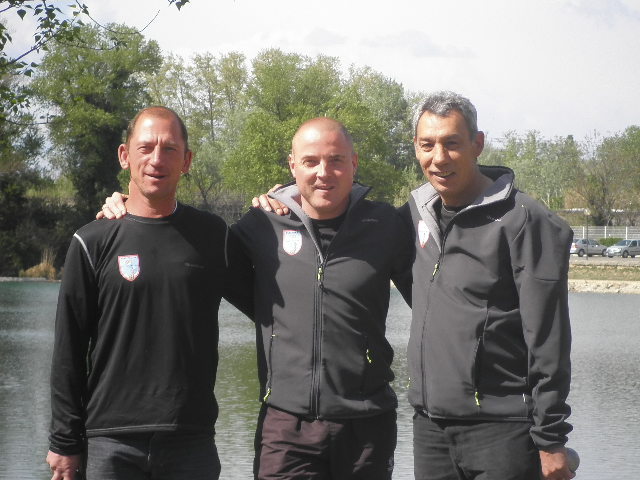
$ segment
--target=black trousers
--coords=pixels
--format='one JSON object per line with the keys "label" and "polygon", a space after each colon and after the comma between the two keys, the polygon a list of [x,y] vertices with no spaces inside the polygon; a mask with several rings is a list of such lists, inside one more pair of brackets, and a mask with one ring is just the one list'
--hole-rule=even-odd
{"label": "black trousers", "polygon": [[92,437],[88,439],[87,480],[150,480],[218,480],[220,473],[220,463],[213,433],[202,434],[169,432],[156,432],[152,433],[140,433],[111,436]]}
{"label": "black trousers", "polygon": [[529,433],[531,422],[486,422],[433,420],[420,413],[416,413],[413,420],[414,436],[414,474],[416,480],[540,480],[540,460],[539,453]]}
{"label": "black trousers", "polygon": [[348,479],[387,480],[391,479],[397,434],[396,415],[395,410],[371,417],[333,421],[323,420],[308,420],[267,406],[262,413],[258,428],[256,447],[256,475],[259,480],[284,479],[308,479],[337,480]]}

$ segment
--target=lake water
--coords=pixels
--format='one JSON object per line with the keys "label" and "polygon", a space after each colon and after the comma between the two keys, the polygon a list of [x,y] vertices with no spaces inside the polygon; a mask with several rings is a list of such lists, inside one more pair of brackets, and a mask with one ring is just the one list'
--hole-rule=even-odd
{"label": "lake water", "polygon": [[[582,461],[577,478],[583,480],[636,480],[640,478],[640,409],[637,401],[640,396],[640,295],[626,295],[578,293],[569,295],[573,329],[573,380],[570,400],[573,410],[571,421],[575,428],[570,437],[570,445],[580,452]],[[0,478],[49,480],[50,474],[44,460],[46,454],[49,416],[48,383],[52,345],[52,335],[58,283],[23,282],[0,283]],[[217,424],[217,442],[223,467],[222,480],[243,480],[251,478],[253,435],[258,407],[253,327],[250,322],[224,303],[221,308],[220,365],[216,391],[220,404],[220,417]],[[398,418],[399,434],[394,479],[412,480],[411,411],[406,400],[406,347],[411,312],[394,289],[388,323],[388,337],[396,350],[395,369],[397,377],[394,383],[401,405]]]}

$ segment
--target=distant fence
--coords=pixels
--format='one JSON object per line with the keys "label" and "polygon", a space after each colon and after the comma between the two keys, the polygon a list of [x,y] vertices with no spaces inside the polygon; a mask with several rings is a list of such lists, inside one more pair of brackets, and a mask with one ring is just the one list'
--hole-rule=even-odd
{"label": "distant fence", "polygon": [[627,239],[640,239],[640,226],[572,226],[575,238],[591,238],[596,239],[613,237]]}

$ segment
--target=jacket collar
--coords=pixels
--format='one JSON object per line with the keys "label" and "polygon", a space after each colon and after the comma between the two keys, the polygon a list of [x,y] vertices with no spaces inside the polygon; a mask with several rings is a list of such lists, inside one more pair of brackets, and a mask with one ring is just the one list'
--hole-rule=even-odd
{"label": "jacket collar", "polygon": [[[503,200],[509,197],[514,187],[515,176],[513,171],[507,167],[499,166],[484,166],[480,165],[479,167],[482,174],[492,179],[493,183],[484,191],[468,206],[463,211],[481,206],[492,204]],[[421,218],[425,223],[428,229],[433,232],[439,231],[439,226],[434,208],[434,204],[438,200],[439,196],[436,190],[427,182],[411,192]],[[441,242],[440,235],[432,235],[439,249],[441,249]]]}
{"label": "jacket collar", "polygon": [[[493,180],[491,186],[481,193],[467,208],[494,203],[508,198],[513,188],[513,184],[515,177],[513,171],[507,167],[499,166],[485,166],[479,165],[480,172]],[[411,192],[411,194],[419,208],[431,208],[439,196],[436,190],[432,187],[430,183],[426,183]]]}
{"label": "jacket collar", "polygon": [[[320,247],[319,241],[316,237],[311,218],[303,211],[300,203],[300,192],[294,181],[281,187],[268,195],[283,203],[300,219],[312,238],[321,259],[323,259],[322,251]],[[347,210],[347,217],[354,208],[367,194],[372,189],[354,181],[351,192],[349,204]],[[343,225],[348,225],[346,219]]]}
{"label": "jacket collar", "polygon": [[[304,222],[305,218],[309,218],[303,210],[300,203],[300,193],[295,181],[287,184],[281,187],[268,195],[283,203]],[[371,188],[354,181],[350,195],[350,199],[347,212],[353,209],[354,206],[363,198],[367,195]]]}

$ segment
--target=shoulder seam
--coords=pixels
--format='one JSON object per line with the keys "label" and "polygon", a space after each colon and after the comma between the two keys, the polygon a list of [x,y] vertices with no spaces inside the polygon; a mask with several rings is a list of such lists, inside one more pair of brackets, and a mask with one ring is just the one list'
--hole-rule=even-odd
{"label": "shoulder seam", "polygon": [[86,244],[83,239],[79,236],[77,232],[72,235],[78,240],[86,256],[89,263],[94,274],[96,273],[94,264],[93,263],[91,258],[87,247]]}

